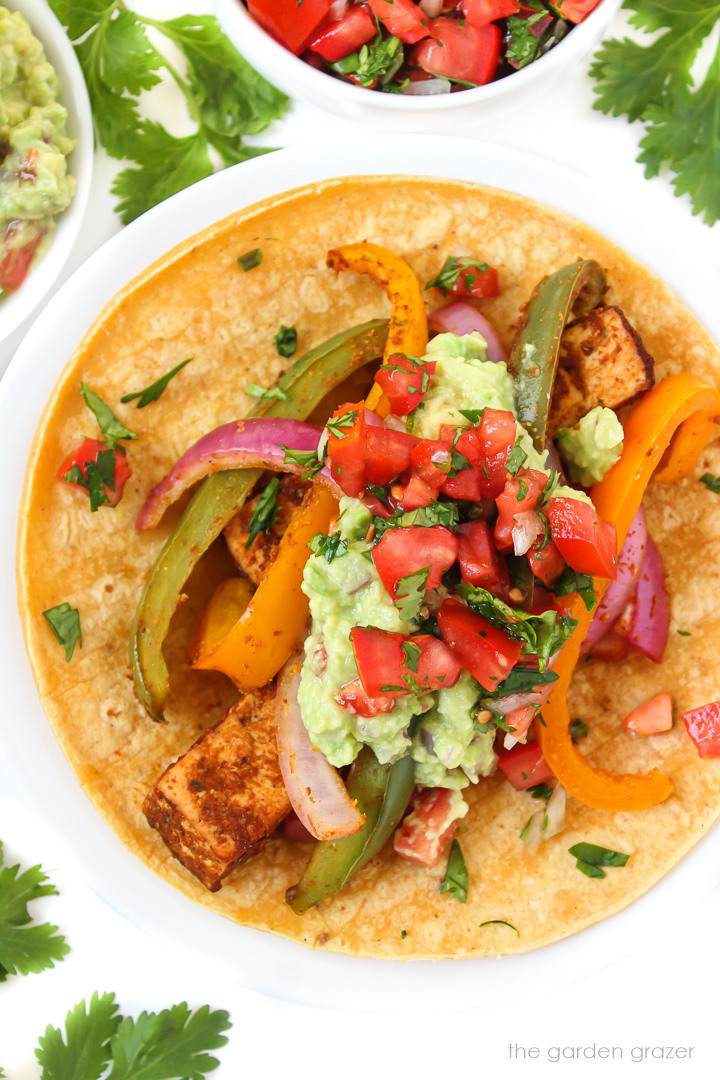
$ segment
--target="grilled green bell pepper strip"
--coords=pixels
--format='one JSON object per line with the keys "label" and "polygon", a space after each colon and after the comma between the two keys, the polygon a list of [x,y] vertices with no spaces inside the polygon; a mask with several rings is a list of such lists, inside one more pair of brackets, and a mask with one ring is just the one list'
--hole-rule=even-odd
{"label": "grilled green bell pepper strip", "polygon": [[[161,649],[184,586],[198,560],[241,507],[262,474],[261,469],[235,469],[215,473],[204,480],[188,505],[176,528],[161,550],[143,589],[131,628],[130,659],[136,694],[150,715],[157,720],[163,720],[163,709],[169,693],[169,675]],[[259,402],[249,415],[305,419],[330,391],[356,370],[382,357],[388,329],[388,320],[373,320],[333,337],[299,359],[278,379],[277,386],[289,395],[289,400],[267,399]]]}
{"label": "grilled green bell pepper strip", "polygon": [[561,335],[571,315],[577,317],[587,313],[599,303],[606,288],[605,273],[595,260],[580,260],[543,279],[536,287],[525,310],[511,351],[510,364],[515,380],[517,419],[529,432],[537,449],[542,450],[545,445],[547,423],[559,354]]}
{"label": "grilled green bell pepper strip", "polygon": [[365,824],[359,832],[338,840],[320,841],[315,849],[301,881],[287,890],[286,901],[296,914],[302,914],[321,900],[339,891],[385,844],[400,821],[412,794],[415,782],[414,761],[409,755],[390,765],[379,764],[371,748],[365,745],[352,765],[347,784],[348,792],[365,816]]}

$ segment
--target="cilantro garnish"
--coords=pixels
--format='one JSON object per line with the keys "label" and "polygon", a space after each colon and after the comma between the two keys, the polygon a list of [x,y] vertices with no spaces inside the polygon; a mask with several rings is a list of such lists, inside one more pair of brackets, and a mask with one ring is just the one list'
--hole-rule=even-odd
{"label": "cilantro garnish", "polygon": [[557,680],[557,674],[548,670],[542,672],[520,666],[515,666],[507,677],[493,692],[493,697],[504,697],[513,694],[530,692],[537,688],[551,683]]}
{"label": "cilantro garnish", "polygon": [[429,280],[424,286],[424,290],[434,287],[438,288],[444,296],[456,286],[460,275],[466,268],[473,268],[479,273],[486,273],[488,269],[487,263],[474,258],[448,256],[441,271],[436,277]]}
{"label": "cilantro garnish", "polygon": [[555,595],[562,596],[577,593],[581,596],[587,610],[592,611],[596,605],[597,601],[594,588],[593,578],[588,575],[579,573],[568,567],[560,576],[551,588]]}
{"label": "cilantro garnish", "polygon": [[716,476],[709,472],[705,472],[700,478],[700,482],[704,484],[711,492],[720,495],[720,477]]}
{"label": "cilantro garnish", "polygon": [[549,658],[563,646],[577,625],[577,620],[567,616],[560,616],[553,608],[538,615],[516,608],[512,608],[491,593],[480,587],[460,583],[456,591],[466,599],[470,607],[494,625],[500,627],[511,636],[523,640],[523,652],[538,656],[538,668],[542,673]]}
{"label": "cilantro garnish", "polygon": [[581,842],[568,849],[570,854],[576,859],[576,865],[586,876],[596,878],[605,878],[606,874],[602,867],[622,867],[626,865],[630,857],[629,855],[586,842]]}
{"label": "cilantro garnish", "polygon": [[342,538],[340,532],[336,532],[329,536],[322,533],[318,533],[310,540],[308,545],[311,551],[319,557],[324,557],[327,563],[332,562],[334,558],[343,556],[347,553],[348,547],[348,542]]}
{"label": "cilantro garnish", "polygon": [[361,47],[359,51],[350,54],[331,65],[334,70],[343,75],[352,75],[362,86],[371,87],[380,79],[384,84],[389,81],[403,62],[403,54],[402,41],[393,35],[383,39],[379,33],[374,41]]}
{"label": "cilantro garnish", "polygon": [[480,423],[484,410],[484,409],[477,410],[469,409],[459,409],[460,414],[464,417],[469,420],[471,424],[476,425]]}
{"label": "cilantro garnish", "polygon": [[20,866],[4,866],[3,848],[0,842],[0,982],[5,981],[9,975],[38,973],[52,966],[66,955],[69,949],[64,938],[57,932],[58,928],[52,925],[34,923],[27,906],[33,901],[48,895],[57,895],[57,891],[40,867],[36,866],[21,872]]}
{"label": "cilantro garnish", "polygon": [[399,508],[392,513],[387,519],[376,515],[373,519],[376,527],[376,540],[380,538],[387,529],[414,526],[431,527],[441,525],[452,531],[458,524],[459,516],[457,503],[433,501],[428,507],[420,507],[411,511],[403,511]]}
{"label": "cilantro garnish", "polygon": [[642,150],[637,160],[644,165],[647,178],[657,176],[665,164],[676,174],[673,184],[677,195],[690,194],[694,214],[701,214],[709,226],[720,218],[720,187],[717,182],[718,158],[720,151],[720,41],[714,44],[714,54],[702,80],[695,79],[694,65],[701,47],[720,19],[720,0],[685,0],[680,4],[670,0],[625,0],[625,7],[632,11],[630,23],[648,35],[643,44],[627,39],[606,41],[597,52],[590,73],[595,78],[596,108],[606,113],[644,122],[647,133],[640,143]]}
{"label": "cilantro garnish", "polygon": [[[67,30],[81,65],[89,93],[98,140],[111,157],[133,162],[115,178],[111,191],[121,200],[117,208],[124,224],[178,191],[213,173],[215,156],[223,168],[268,151],[244,145],[243,135],[259,133],[284,112],[288,98],[272,87],[239,55],[212,16],[187,15],[165,21],[145,17],[132,10],[124,0],[49,0],[51,8]],[[140,96],[160,82],[162,68],[167,71],[178,88],[194,126],[192,133],[178,138],[141,113]],[[162,37],[181,53],[180,63],[163,55]],[[152,43],[146,33],[149,27],[154,33]]]}
{"label": "cilantro garnish", "polygon": [[395,587],[396,597],[394,602],[403,619],[413,621],[417,619],[424,601],[427,581],[430,573],[430,567],[426,567],[415,572],[400,578]]}
{"label": "cilantro garnish", "polygon": [[401,939],[405,939],[408,933],[407,929],[402,929],[400,932]]}
{"label": "cilantro garnish", "polygon": [[64,647],[66,662],[71,660],[76,645],[82,646],[82,637],[79,612],[66,601],[54,607],[46,610],[42,613],[58,642]]}
{"label": "cilantro garnish", "polygon": [[457,839],[453,839],[444,878],[440,888],[441,893],[446,892],[461,903],[466,903],[468,892],[468,872],[461,848]]}
{"label": "cilantro garnish", "polygon": [[315,451],[303,451],[290,448],[282,444],[278,444],[284,452],[284,463],[294,463],[306,469],[301,475],[301,479],[306,480],[314,478],[321,470],[324,464],[324,456],[321,460]]}
{"label": "cilantro garnish", "polygon": [[544,782],[526,789],[532,796],[532,798],[537,800],[541,799],[548,800],[552,795],[554,789]]}
{"label": "cilantro garnish", "polygon": [[585,737],[588,733],[588,728],[584,721],[576,719],[569,725],[569,731],[573,742],[577,742],[580,738]]}
{"label": "cilantro garnish", "polygon": [[295,327],[289,327],[282,325],[273,340],[278,354],[283,357],[288,358],[295,354],[297,347],[297,331]]}
{"label": "cilantro garnish", "polygon": [[136,408],[140,409],[145,407],[149,404],[158,400],[174,376],[178,374],[180,370],[190,363],[193,358],[191,357],[180,363],[175,367],[143,390],[126,394],[120,399],[122,403],[130,403],[138,398]]}
{"label": "cilantro garnish", "polygon": [[91,512],[96,512],[102,505],[112,503],[106,489],[115,492],[116,449],[107,448],[98,452],[95,460],[84,461],[81,465],[76,463],[62,476],[65,482],[75,484],[88,492]]}
{"label": "cilantro garnish", "polygon": [[291,395],[277,385],[266,389],[251,382],[246,388],[244,392],[248,396],[254,397],[264,401],[269,401],[274,399],[287,402],[291,400]]}
{"label": "cilantro garnish", "polygon": [[524,17],[513,15],[508,17],[506,27],[506,59],[514,68],[518,69],[526,66],[541,55],[541,35],[533,32],[532,27],[549,13],[544,9],[538,9],[535,14]]}
{"label": "cilantro garnish", "polygon": [[95,416],[99,427],[109,444],[124,439],[128,440],[138,438],[137,434],[126,428],[117,418],[106,404],[87,384],[80,382],[80,392],[86,404]]}
{"label": "cilantro garnish", "polygon": [[405,666],[414,673],[418,673],[418,664],[422,649],[415,641],[409,640],[400,645],[405,657]]}
{"label": "cilantro garnish", "polygon": [[262,249],[256,248],[240,256],[236,260],[243,272],[247,272],[259,266],[262,261]]}
{"label": "cilantro garnish", "polygon": [[269,482],[259,498],[251,516],[248,527],[248,538],[244,548],[249,549],[260,532],[269,534],[278,511],[277,502],[278,491],[280,482],[279,478],[275,477]]}
{"label": "cilantro garnish", "polygon": [[336,439],[340,440],[344,439],[355,424],[358,416],[358,410],[354,410],[343,414],[338,417],[331,417],[326,423],[326,428]]}
{"label": "cilantro garnish", "polygon": [[228,1040],[223,1033],[231,1026],[227,1012],[204,1006],[193,1012],[185,1002],[157,1013],[142,1012],[136,1019],[121,1016],[113,993],[94,993],[89,1002],[81,1001],[66,1016],[64,1031],[49,1025],[40,1039],[36,1055],[44,1077],[71,1080],[95,1080],[104,1075],[107,1066],[111,1065],[109,1076],[114,1080],[201,1080],[220,1063],[207,1052],[224,1046]]}
{"label": "cilantro garnish", "polygon": [[519,438],[514,445],[507,459],[506,465],[507,471],[513,475],[516,475],[524,465],[528,458],[528,453],[522,448]]}
{"label": "cilantro garnish", "polygon": [[479,924],[479,928],[490,925],[503,925],[508,927],[516,933],[519,938],[520,935],[518,929],[512,924],[506,920],[487,920]]}

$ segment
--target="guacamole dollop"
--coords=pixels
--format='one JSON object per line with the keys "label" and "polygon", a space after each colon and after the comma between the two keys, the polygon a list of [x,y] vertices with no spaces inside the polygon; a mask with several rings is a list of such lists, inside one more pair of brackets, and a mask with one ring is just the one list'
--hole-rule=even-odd
{"label": "guacamole dollop", "polygon": [[557,433],[558,450],[567,466],[571,479],[588,487],[602,480],[621,455],[623,444],[623,428],[613,410],[598,405],[591,410],[571,428],[560,429]]}
{"label": "guacamole dollop", "polygon": [[66,132],[67,111],[57,99],[59,87],[56,71],[47,60],[42,46],[21,14],[0,6],[0,293],[11,291],[21,283],[29,266],[47,244],[54,228],[55,218],[69,206],[75,190],[75,181],[67,172],[67,158],[76,144]]}

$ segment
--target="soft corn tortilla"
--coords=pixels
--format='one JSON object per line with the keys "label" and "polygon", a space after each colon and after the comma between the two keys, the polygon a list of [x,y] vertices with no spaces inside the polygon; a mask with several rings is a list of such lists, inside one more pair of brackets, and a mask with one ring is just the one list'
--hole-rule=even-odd
{"label": "soft corn tortilla", "polygon": [[[569,798],[566,830],[529,853],[518,835],[538,803],[499,776],[467,789],[471,809],[459,835],[471,881],[466,905],[438,890],[445,870],[412,866],[387,849],[337,895],[299,918],[284,902],[285,889],[300,878],[311,849],[274,838],[263,853],[235,871],[217,894],[210,894],[173,858],[140,812],[144,796],[168,763],[183,753],[238,695],[223,675],[190,671],[186,658],[189,629],[215,583],[231,568],[220,541],[201,563],[174,620],[167,648],[172,688],[165,725],[152,722],[135,699],[127,656],[128,631],[142,584],[180,511],[176,507],[154,533],[137,534],[133,522],[148,492],[198,436],[246,412],[253,402],[242,393],[249,382],[270,386],[285,365],[272,341],[281,324],[297,326],[299,354],[343,329],[388,313],[388,301],[370,279],[325,269],[327,249],[366,238],[405,256],[423,283],[436,273],[448,254],[478,254],[498,268],[502,295],[483,306],[509,346],[519,310],[539,278],[580,257],[595,257],[608,272],[609,302],[621,305],[656,359],[659,377],[686,368],[715,383],[720,379],[720,356],[701,326],[657,278],[594,231],[553,209],[509,193],[458,182],[390,177],[344,179],[307,187],[242,211],[178,247],[129,285],[105,310],[71,358],[46,409],[31,455],[21,515],[18,575],[21,613],[38,689],[53,728],[85,791],[125,844],[154,871],[192,898],[233,920],[327,951],[395,959],[494,956],[529,950],[570,935],[625,907],[662,877],[706,832],[720,810],[720,762],[701,760],[680,722],[668,734],[647,738],[626,733],[621,720],[630,710],[662,689],[673,692],[680,712],[720,697],[716,655],[720,632],[720,500],[695,481],[649,489],[647,516],[668,572],[673,618],[666,658],[661,668],[638,654],[622,664],[582,663],[572,686],[571,715],[586,720],[590,733],[580,746],[594,764],[616,772],[646,772],[656,766],[673,778],[674,794],[651,811],[616,814],[592,810]],[[87,382],[140,437],[126,446],[133,473],[119,507],[90,514],[86,496],[55,478],[72,439],[95,428],[77,390]],[[80,610],[84,645],[68,664],[40,613],[66,600]],[[606,880],[590,880],[577,870],[567,848],[582,840],[631,854],[627,867],[608,870]],[[193,359],[156,403],[142,410],[118,404],[122,395],[147,385],[183,359]],[[259,245],[262,265],[244,274],[235,259]],[[700,467],[720,472],[716,438]],[[507,920],[518,929],[488,924],[487,920]]]}

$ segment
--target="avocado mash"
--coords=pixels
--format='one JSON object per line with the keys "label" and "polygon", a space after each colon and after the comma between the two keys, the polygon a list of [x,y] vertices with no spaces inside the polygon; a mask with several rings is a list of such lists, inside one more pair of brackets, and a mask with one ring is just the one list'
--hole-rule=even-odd
{"label": "avocado mash", "polygon": [[17,289],[51,237],[57,215],[69,206],[75,190],[75,181],[67,172],[67,158],[76,144],[66,133],[67,111],[57,100],[59,86],[56,72],[46,59],[43,48],[20,13],[0,7],[0,295]]}
{"label": "avocado mash", "polygon": [[574,427],[560,429],[557,433],[558,450],[567,465],[571,479],[587,487],[602,481],[622,453],[623,441],[623,428],[613,410],[598,405],[580,419]]}

